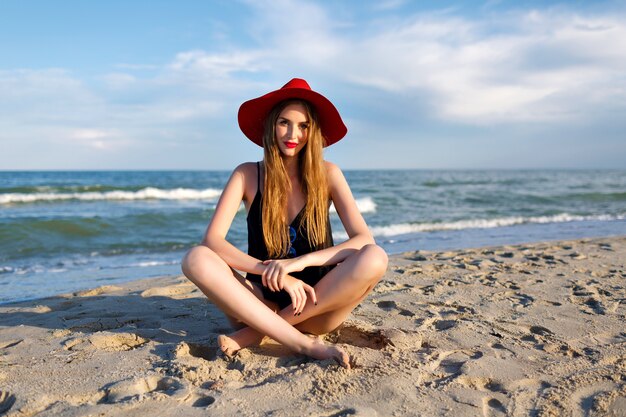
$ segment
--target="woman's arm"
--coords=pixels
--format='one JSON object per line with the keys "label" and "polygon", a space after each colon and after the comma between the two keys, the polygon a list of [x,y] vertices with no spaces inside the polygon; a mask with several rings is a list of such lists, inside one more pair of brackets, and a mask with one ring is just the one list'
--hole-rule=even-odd
{"label": "woman's arm", "polygon": [[251,163],[240,165],[234,170],[223,191],[216,206],[214,214],[207,228],[202,244],[208,247],[218,254],[230,267],[240,271],[248,272],[261,275],[266,268],[261,261],[243,252],[231,244],[226,240],[226,236],[245,194],[245,185],[256,179],[251,178],[253,169],[251,169]]}

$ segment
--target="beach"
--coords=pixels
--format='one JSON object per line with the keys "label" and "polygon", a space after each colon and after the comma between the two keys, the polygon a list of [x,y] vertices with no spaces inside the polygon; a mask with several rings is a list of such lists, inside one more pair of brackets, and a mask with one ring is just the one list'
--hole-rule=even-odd
{"label": "beach", "polygon": [[330,343],[338,343],[351,355],[352,369],[346,370],[331,361],[318,361],[294,354],[266,337],[260,346],[244,349],[231,360],[218,353],[216,335],[230,331],[225,317],[183,276],[146,279],[39,299],[0,305],[0,413],[8,416],[57,415],[70,416],[169,415],[378,416],[408,415],[499,416],[626,415],[626,266],[626,236],[443,251],[411,251],[391,256],[388,271],[374,290],[339,329],[322,337]]}

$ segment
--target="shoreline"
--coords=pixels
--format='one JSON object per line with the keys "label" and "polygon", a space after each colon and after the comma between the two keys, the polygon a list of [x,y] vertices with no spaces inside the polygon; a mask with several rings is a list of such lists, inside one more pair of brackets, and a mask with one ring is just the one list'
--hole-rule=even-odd
{"label": "shoreline", "polygon": [[626,372],[625,291],[626,236],[619,236],[461,249],[449,251],[414,251],[391,255],[389,268],[381,282],[341,328],[324,337],[329,342],[341,343],[352,357],[355,367],[347,372],[329,361],[316,361],[292,354],[266,337],[262,346],[241,350],[232,361],[217,355],[216,335],[229,329],[228,322],[189,281],[180,276],[143,279],[40,299],[0,304],[0,412],[10,416],[27,416],[42,412],[67,415],[203,415],[262,414],[285,415],[472,415],[582,414],[601,415],[626,411],[626,382],[619,377]]}
{"label": "shoreline", "polygon": [[[580,230],[567,228],[561,229],[568,223],[542,224],[527,224],[502,227],[428,232],[395,236],[389,239],[377,238],[377,243],[383,247],[391,257],[401,255],[418,247],[425,251],[448,251],[478,249],[485,247],[511,245],[526,245],[538,243],[556,242],[566,240],[575,240],[605,238],[611,239],[626,235],[626,221],[615,221],[606,222],[591,222],[593,227],[581,236]],[[113,278],[105,281],[105,285],[124,285],[137,280],[151,279],[180,276],[180,264],[171,260],[172,254],[168,253],[161,256],[168,261],[160,261],[161,265],[154,267],[149,267],[144,271],[129,266],[120,269],[134,276],[130,278]],[[102,280],[95,274],[97,278],[93,279],[84,285],[55,291],[46,291],[43,295],[30,298],[15,298],[7,300],[0,299],[0,306],[18,302],[33,302],[37,300],[88,290],[99,285]],[[89,274],[90,270],[68,270],[60,273],[72,277],[70,281],[84,280],[84,276]],[[30,289],[41,282],[35,281],[23,288]],[[181,259],[186,251],[181,251],[175,258]],[[168,271],[168,265],[175,265],[174,272]],[[453,245],[449,242],[465,242],[460,244]],[[30,277],[26,276],[26,281],[30,282]],[[54,275],[49,278],[55,279]],[[153,260],[149,262],[160,262]],[[155,258],[154,254],[151,259]]]}

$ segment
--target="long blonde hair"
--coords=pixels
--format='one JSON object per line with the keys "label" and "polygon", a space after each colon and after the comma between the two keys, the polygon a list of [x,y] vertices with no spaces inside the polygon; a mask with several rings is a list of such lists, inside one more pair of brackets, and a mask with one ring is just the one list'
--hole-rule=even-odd
{"label": "long blonde hair", "polygon": [[265,173],[264,186],[262,196],[262,226],[265,244],[270,258],[282,258],[288,253],[290,244],[287,214],[287,197],[292,185],[286,171],[280,151],[276,142],[275,131],[276,122],[281,112],[290,104],[301,104],[306,110],[309,127],[307,133],[307,142],[298,155],[298,161],[300,181],[306,200],[301,226],[315,248],[319,248],[324,241],[328,231],[328,207],[330,198],[323,157],[324,138],[317,120],[317,115],[314,108],[306,101],[293,99],[284,101],[276,105],[270,112],[266,120],[263,138]]}

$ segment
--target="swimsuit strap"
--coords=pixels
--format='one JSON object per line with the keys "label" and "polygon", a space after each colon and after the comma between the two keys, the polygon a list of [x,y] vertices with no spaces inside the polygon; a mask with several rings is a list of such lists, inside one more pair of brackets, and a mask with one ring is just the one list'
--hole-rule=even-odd
{"label": "swimsuit strap", "polygon": [[257,164],[257,192],[260,192],[260,161],[258,161]]}

